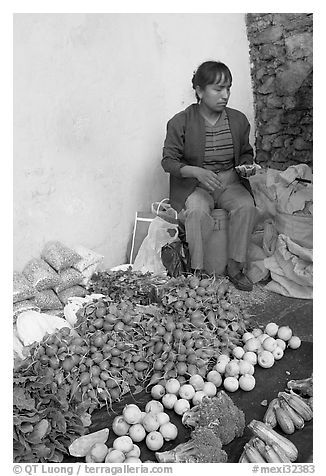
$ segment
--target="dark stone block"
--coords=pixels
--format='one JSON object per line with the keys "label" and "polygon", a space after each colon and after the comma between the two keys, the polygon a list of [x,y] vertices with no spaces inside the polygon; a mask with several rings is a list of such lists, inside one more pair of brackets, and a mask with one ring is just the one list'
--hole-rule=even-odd
{"label": "dark stone block", "polygon": [[304,82],[309,74],[310,74],[312,69],[310,64],[305,61],[301,61],[291,62],[287,63],[285,68],[283,70],[279,70],[276,74],[275,87],[276,85],[276,92],[281,95],[290,95],[296,93],[300,87]]}
{"label": "dark stone block", "polygon": [[303,33],[299,33],[293,34],[289,37],[285,39],[286,52],[288,56],[292,57],[292,59],[304,58],[305,57],[312,58],[313,52],[313,38],[311,32],[305,32]]}
{"label": "dark stone block", "polygon": [[283,34],[283,30],[282,26],[272,26],[260,31],[252,40],[253,45],[254,44],[264,44],[269,42],[272,43],[281,39]]}
{"label": "dark stone block", "polygon": [[264,163],[269,161],[270,159],[270,154],[267,153],[267,152],[259,150],[256,154],[256,162],[259,163]]}
{"label": "dark stone block", "polygon": [[275,76],[270,76],[265,80],[264,80],[263,84],[258,88],[258,92],[262,94],[267,94],[273,92],[275,88],[274,86]]}

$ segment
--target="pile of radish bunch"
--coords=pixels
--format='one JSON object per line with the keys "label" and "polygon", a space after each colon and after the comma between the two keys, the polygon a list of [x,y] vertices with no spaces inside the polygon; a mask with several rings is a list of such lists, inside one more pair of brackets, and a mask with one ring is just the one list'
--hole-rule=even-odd
{"label": "pile of radish bunch", "polygon": [[127,300],[116,304],[107,296],[86,304],[77,312],[77,321],[72,332],[67,327],[46,338],[39,344],[31,349],[31,365],[39,365],[38,372],[51,372],[55,386],[69,392],[71,404],[92,412],[95,408],[105,405],[109,406],[129,391],[135,392],[141,390],[145,384],[153,385],[162,379],[179,378],[184,382],[192,375],[199,374],[204,378],[216,362],[217,356],[222,353],[230,354],[233,348],[241,343],[241,338],[246,329],[246,319],[241,309],[230,302],[227,280],[204,279],[200,280],[195,275],[170,281],[163,291],[162,305],[142,306]]}

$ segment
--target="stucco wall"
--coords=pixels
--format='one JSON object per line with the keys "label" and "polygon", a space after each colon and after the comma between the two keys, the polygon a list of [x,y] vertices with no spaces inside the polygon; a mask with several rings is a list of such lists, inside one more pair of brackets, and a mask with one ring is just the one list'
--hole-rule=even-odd
{"label": "stucco wall", "polygon": [[191,84],[192,71],[205,59],[219,59],[227,63],[232,71],[235,80],[229,105],[244,111],[253,127],[253,104],[245,21],[244,14],[100,14],[15,14],[14,19],[14,269],[20,270],[31,257],[38,257],[44,243],[49,240],[57,239],[68,245],[81,244],[105,255],[105,266],[113,266],[126,262],[126,250],[130,239],[136,210],[149,210],[151,202],[168,195],[168,176],[161,170],[160,161],[167,119],[195,100]]}

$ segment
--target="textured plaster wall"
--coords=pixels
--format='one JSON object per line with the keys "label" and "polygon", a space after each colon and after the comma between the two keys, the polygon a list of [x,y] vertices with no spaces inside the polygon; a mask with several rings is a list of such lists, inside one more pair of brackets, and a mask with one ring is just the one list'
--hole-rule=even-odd
{"label": "textured plaster wall", "polygon": [[167,120],[174,114],[195,101],[191,83],[192,71],[205,59],[219,59],[227,63],[233,72],[234,84],[229,105],[244,111],[253,127],[253,104],[245,21],[244,14],[28,14],[14,15],[14,269],[20,270],[31,257],[38,257],[45,242],[56,238],[69,246],[80,243],[104,255],[106,266],[114,266],[126,262],[126,252],[131,236],[135,212],[140,209],[148,212],[151,202],[168,196],[168,176],[161,170],[160,161]]}

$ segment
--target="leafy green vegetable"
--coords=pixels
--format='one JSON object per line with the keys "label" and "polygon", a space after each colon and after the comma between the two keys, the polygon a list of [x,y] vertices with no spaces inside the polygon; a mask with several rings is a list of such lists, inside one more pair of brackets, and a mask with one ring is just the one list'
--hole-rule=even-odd
{"label": "leafy green vegetable", "polygon": [[13,406],[13,421],[14,427],[13,436],[14,440],[13,445],[14,461],[27,463],[34,462],[62,462],[64,454],[68,454],[68,448],[71,442],[79,435],[84,434],[85,430],[81,420],[74,410],[68,404],[68,394],[64,394],[63,388],[55,396],[52,392],[52,375],[48,373],[38,375],[33,375],[36,369],[32,366],[14,373]]}

